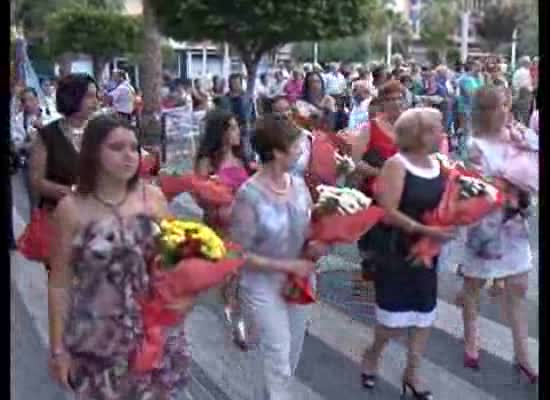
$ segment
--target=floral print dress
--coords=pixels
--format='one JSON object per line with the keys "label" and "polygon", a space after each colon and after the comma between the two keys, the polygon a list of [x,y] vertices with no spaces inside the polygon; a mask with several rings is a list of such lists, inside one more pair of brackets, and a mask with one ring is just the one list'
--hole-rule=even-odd
{"label": "floral print dress", "polygon": [[156,399],[162,395],[171,400],[187,382],[190,362],[182,324],[169,331],[161,363],[153,370],[144,374],[138,374],[131,371],[129,363],[144,335],[139,298],[148,291],[149,281],[147,266],[155,253],[152,220],[144,215],[138,215],[124,220],[118,216],[91,223],[79,234],[74,243],[73,258],[74,276],[71,292],[71,300],[64,335],[65,345],[71,357],[70,383],[79,399],[108,400],[135,400]]}

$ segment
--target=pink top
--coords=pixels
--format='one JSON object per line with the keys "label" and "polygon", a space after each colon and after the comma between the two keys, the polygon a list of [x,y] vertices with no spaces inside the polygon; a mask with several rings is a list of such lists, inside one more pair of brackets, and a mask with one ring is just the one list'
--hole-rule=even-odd
{"label": "pink top", "polygon": [[287,96],[288,101],[292,104],[293,104],[301,97],[303,85],[303,81],[301,80],[296,80],[292,79],[287,82],[287,83],[285,87],[285,92]]}
{"label": "pink top", "polygon": [[217,174],[221,182],[230,187],[235,193],[238,189],[249,177],[248,173],[244,167],[236,166],[221,167]]}
{"label": "pink top", "polygon": [[535,110],[532,115],[530,119],[529,128],[536,132],[538,135],[539,133],[539,114],[538,110]]}

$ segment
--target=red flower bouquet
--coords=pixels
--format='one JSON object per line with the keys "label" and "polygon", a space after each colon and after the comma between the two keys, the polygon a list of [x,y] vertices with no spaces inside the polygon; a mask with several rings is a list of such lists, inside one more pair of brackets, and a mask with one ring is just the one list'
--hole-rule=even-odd
{"label": "red flower bouquet", "polygon": [[181,176],[162,175],[158,178],[161,190],[169,201],[181,193],[190,193],[196,199],[199,204],[214,207],[220,207],[229,206],[233,202],[234,196],[233,190],[219,180],[214,178],[205,178],[191,173],[180,175]]}
{"label": "red flower bouquet", "polygon": [[[383,218],[384,213],[382,209],[371,205],[372,201],[357,190],[345,188],[340,188],[321,186],[317,189],[320,195],[313,212],[309,240],[316,241],[329,245],[355,242],[364,234]],[[315,295],[308,278],[300,278],[290,273],[286,284],[283,289],[283,296],[288,303],[307,304],[316,301]]]}
{"label": "red flower bouquet", "polygon": [[199,293],[221,284],[232,274],[236,273],[244,263],[237,247],[223,242],[211,229],[204,225],[196,222],[176,220],[163,220],[160,225],[159,243],[160,247],[160,254],[152,265],[150,291],[141,301],[141,308],[144,327],[144,337],[131,362],[132,369],[137,372],[145,372],[155,368],[161,360],[166,337],[166,329],[179,323],[183,317],[177,310],[179,305],[190,301]]}
{"label": "red flower bouquet", "polygon": [[[484,181],[462,175],[456,170],[451,170],[448,175],[445,190],[439,205],[436,209],[425,214],[422,219],[423,223],[429,226],[445,227],[466,226],[477,222],[504,204],[504,197],[498,189]],[[428,237],[422,237],[411,247],[410,256],[415,262],[428,268],[432,267],[434,258],[440,253],[441,242]]]}
{"label": "red flower bouquet", "polygon": [[158,151],[154,151],[151,153],[143,156],[140,161],[139,170],[139,174],[141,178],[147,179],[158,176],[161,169],[161,162],[160,155]]}
{"label": "red flower bouquet", "polygon": [[29,260],[45,263],[49,260],[51,242],[50,241],[53,236],[53,230],[50,222],[50,218],[49,214],[46,210],[37,208],[33,210],[30,223],[26,227],[24,231],[18,239],[17,242],[17,250]]}

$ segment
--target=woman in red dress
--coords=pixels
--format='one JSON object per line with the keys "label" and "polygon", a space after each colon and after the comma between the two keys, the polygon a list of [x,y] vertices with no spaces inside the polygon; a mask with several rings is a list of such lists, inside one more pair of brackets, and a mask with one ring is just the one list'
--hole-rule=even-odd
{"label": "woman in red dress", "polygon": [[386,160],[397,152],[397,148],[395,144],[395,135],[393,132],[393,124],[405,109],[405,93],[404,88],[398,80],[390,80],[380,87],[377,98],[374,103],[373,107],[376,106],[376,114],[361,131],[353,148],[352,156],[357,165],[355,177],[356,181],[361,189],[371,197],[373,194],[373,183]]}

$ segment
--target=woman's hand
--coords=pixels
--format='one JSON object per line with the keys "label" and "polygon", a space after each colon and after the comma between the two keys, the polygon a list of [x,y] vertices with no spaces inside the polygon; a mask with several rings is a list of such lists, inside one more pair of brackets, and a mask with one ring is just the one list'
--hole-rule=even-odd
{"label": "woman's hand", "polygon": [[169,309],[180,313],[184,315],[188,314],[191,310],[194,305],[195,301],[195,297],[187,297],[182,299],[176,303],[167,306],[165,307]]}
{"label": "woman's hand", "polygon": [[311,260],[317,260],[322,257],[326,256],[329,252],[330,246],[322,242],[318,241],[309,241],[306,246],[304,253],[305,257]]}
{"label": "woman's hand", "polygon": [[456,236],[457,232],[455,227],[443,227],[423,226],[423,228],[419,230],[420,233],[431,238],[443,241],[448,241],[454,239]]}
{"label": "woman's hand", "polygon": [[284,268],[285,272],[291,273],[296,275],[300,277],[308,277],[314,272],[315,268],[315,264],[313,261],[304,259],[296,259],[292,260],[284,261]]}
{"label": "woman's hand", "polygon": [[69,374],[71,365],[71,361],[70,357],[68,353],[61,353],[63,354],[53,355],[50,357],[49,364],[50,372],[53,378],[65,388],[72,390],[72,388],[69,382]]}

